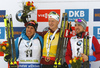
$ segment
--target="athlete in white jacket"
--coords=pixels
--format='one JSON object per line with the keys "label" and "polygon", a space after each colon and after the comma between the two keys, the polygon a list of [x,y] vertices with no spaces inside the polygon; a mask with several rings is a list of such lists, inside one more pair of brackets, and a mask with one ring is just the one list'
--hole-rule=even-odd
{"label": "athlete in white jacket", "polygon": [[36,33],[37,28],[38,24],[34,21],[30,21],[30,23],[29,21],[26,27],[22,32],[20,37],[17,38],[15,42],[16,50],[16,55],[18,59],[19,63],[19,68],[40,68],[40,62],[41,52],[43,45],[43,40],[41,36],[38,36],[40,35]]}

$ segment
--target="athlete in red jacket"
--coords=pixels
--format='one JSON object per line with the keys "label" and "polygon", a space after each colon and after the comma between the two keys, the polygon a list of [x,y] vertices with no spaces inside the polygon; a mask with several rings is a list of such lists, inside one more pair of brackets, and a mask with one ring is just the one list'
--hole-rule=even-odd
{"label": "athlete in red jacket", "polygon": [[83,53],[83,38],[86,34],[87,36],[87,33],[85,31],[87,23],[84,19],[76,19],[75,22],[75,28],[76,36],[71,37],[68,43],[67,48],[65,59],[66,59],[66,63],[68,64],[69,68],[71,68],[71,64],[69,63],[69,59],[70,60],[76,56],[76,57],[81,56],[84,60],[85,61],[90,61],[88,62],[93,61],[95,61],[100,60],[100,47],[98,41],[94,36],[90,35],[89,36],[89,56],[88,56],[84,54]]}

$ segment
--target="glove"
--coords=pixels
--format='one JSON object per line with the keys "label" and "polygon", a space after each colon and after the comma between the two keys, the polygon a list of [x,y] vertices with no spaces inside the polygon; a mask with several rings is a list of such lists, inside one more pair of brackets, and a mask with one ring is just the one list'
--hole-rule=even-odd
{"label": "glove", "polygon": [[71,64],[68,64],[68,67],[71,68]]}
{"label": "glove", "polygon": [[4,59],[6,62],[10,61],[11,59],[11,54],[5,54]]}

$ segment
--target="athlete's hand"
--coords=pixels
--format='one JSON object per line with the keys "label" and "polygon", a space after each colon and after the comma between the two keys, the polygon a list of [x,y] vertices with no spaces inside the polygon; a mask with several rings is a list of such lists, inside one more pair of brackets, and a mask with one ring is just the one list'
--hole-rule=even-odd
{"label": "athlete's hand", "polygon": [[81,54],[81,55],[84,60],[84,61],[88,61],[88,56],[82,53]]}

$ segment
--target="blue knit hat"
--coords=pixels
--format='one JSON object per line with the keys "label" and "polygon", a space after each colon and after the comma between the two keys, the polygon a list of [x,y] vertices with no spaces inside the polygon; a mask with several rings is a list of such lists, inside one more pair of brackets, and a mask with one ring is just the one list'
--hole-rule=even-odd
{"label": "blue knit hat", "polygon": [[36,21],[32,20],[29,22],[28,23],[26,27],[29,26],[33,26],[35,30],[36,31],[37,31],[38,23]]}

